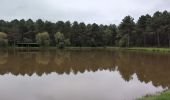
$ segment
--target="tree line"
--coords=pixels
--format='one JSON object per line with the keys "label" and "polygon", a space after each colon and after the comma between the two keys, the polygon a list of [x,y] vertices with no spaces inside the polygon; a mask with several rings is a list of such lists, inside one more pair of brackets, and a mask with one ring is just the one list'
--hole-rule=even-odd
{"label": "tree line", "polygon": [[140,16],[137,22],[133,21],[135,19],[130,16],[126,16],[119,25],[112,24],[108,25],[99,24],[101,25],[99,25],[95,23],[91,24],[86,24],[82,22],[79,23],[76,21],[72,23],[70,21],[62,22],[64,21],[59,21],[55,23],[54,22],[46,21],[39,19],[35,21],[31,20],[32,19],[24,20],[25,19],[19,20],[15,19],[11,21],[8,21],[0,20],[0,46],[15,46],[15,44],[20,43],[36,43],[40,45],[41,46],[55,46],[62,47],[66,46],[79,47],[97,47],[108,46],[131,47],[170,47],[170,12],[166,11],[161,12],[157,11],[152,16],[148,14]]}

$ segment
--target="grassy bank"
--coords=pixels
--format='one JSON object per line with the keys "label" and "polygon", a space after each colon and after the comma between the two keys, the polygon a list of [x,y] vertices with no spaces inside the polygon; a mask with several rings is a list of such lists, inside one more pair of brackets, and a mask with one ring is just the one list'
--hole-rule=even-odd
{"label": "grassy bank", "polygon": [[68,47],[64,49],[73,50],[112,50],[127,51],[134,51],[149,52],[159,52],[163,53],[166,52],[164,53],[170,52],[170,48],[145,48],[139,47],[135,48],[137,47],[128,48],[114,47]]}
{"label": "grassy bank", "polygon": [[124,48],[124,49],[132,51],[141,51],[154,52],[162,52],[162,53],[166,52],[170,52],[170,48],[146,48],[138,47],[140,48],[135,48],[131,47],[133,48]]}
{"label": "grassy bank", "polygon": [[138,100],[170,100],[170,91],[165,91],[167,92],[164,92],[160,94],[152,96],[145,97],[141,99]]}
{"label": "grassy bank", "polygon": [[[165,53],[169,52],[170,54],[170,48],[150,48],[136,47],[128,48],[114,47],[65,47],[65,50],[112,50],[127,51],[134,51],[149,52],[156,52]],[[50,49],[54,50],[59,48],[56,47],[9,47],[5,48],[2,49],[21,49],[22,50],[31,49],[35,50],[33,49],[39,50],[43,49],[47,49],[52,50]]]}

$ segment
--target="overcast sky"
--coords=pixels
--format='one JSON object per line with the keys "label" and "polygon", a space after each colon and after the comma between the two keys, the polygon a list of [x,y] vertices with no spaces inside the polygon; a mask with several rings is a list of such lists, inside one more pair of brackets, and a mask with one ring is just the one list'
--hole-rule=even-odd
{"label": "overcast sky", "polygon": [[28,19],[30,18],[35,20],[39,18],[46,20],[53,21],[53,22],[61,20],[64,21],[70,20],[71,22],[75,21],[89,23],[108,24],[119,24],[123,18],[127,15],[134,17],[136,21],[140,15],[147,14],[147,13],[152,14],[156,11],[161,11],[166,10],[170,11],[170,0],[0,0],[0,19],[10,20],[15,19]]}

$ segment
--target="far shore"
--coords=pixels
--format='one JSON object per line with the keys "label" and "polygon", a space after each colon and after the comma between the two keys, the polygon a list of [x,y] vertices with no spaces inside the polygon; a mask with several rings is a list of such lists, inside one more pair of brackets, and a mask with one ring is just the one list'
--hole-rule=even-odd
{"label": "far shore", "polygon": [[[169,52],[170,54],[170,48],[164,48],[148,47],[128,47],[130,48],[122,47],[66,47],[63,49],[61,50],[112,50],[127,51],[133,51],[148,52],[156,52],[163,53],[167,53]],[[56,47],[7,47],[5,48],[0,48],[0,50],[10,49],[23,50],[41,50],[45,49],[54,50],[60,49]]]}

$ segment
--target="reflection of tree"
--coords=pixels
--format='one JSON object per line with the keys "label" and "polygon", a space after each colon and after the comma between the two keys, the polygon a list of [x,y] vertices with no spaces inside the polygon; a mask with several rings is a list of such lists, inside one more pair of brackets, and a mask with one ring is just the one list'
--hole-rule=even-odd
{"label": "reflection of tree", "polygon": [[50,60],[50,56],[49,51],[40,51],[42,52],[37,52],[36,57],[36,61],[38,64],[47,65],[48,65],[48,64]]}
{"label": "reflection of tree", "polygon": [[165,79],[170,75],[169,70],[170,61],[170,57],[169,55],[155,54],[140,53],[130,52],[122,52],[120,55],[119,53],[116,59],[116,65],[119,66],[118,70],[119,70],[122,76],[125,80],[129,80],[132,74],[135,73],[138,77],[140,81],[148,82],[152,81],[155,86],[159,86],[161,85],[165,86],[169,86],[170,82],[170,80],[169,78]]}
{"label": "reflection of tree", "polygon": [[8,56],[8,52],[6,51],[0,51],[0,65],[2,65],[6,63],[7,63]]}
{"label": "reflection of tree", "polygon": [[56,54],[54,60],[54,62],[58,65],[56,66],[61,66],[63,63],[68,62],[69,62],[70,58],[70,53],[69,52],[59,51],[57,49]]}
{"label": "reflection of tree", "polygon": [[131,69],[129,68],[133,66],[133,62],[132,64],[133,61],[131,61],[131,58],[129,54],[128,53],[118,52],[116,61],[117,67],[118,65],[118,70],[120,70],[120,73],[124,79],[124,80],[129,81],[131,77],[132,73],[133,75],[134,73],[133,69]]}
{"label": "reflection of tree", "polygon": [[[35,73],[40,76],[44,74],[49,74],[53,72],[55,72],[61,75],[62,74],[66,74],[75,73],[73,74],[83,73],[88,71],[94,72],[104,70],[115,71],[116,68],[120,73],[121,75],[124,80],[128,81],[131,79],[132,75],[136,74],[138,77],[140,81],[148,82],[152,81],[155,86],[159,86],[161,85],[170,87],[170,79],[168,78],[170,75],[169,71],[170,67],[170,55],[156,54],[137,53],[131,52],[121,52],[99,51],[74,51],[46,50],[47,51],[25,52],[16,51],[16,53],[12,53],[11,51],[7,52],[0,52],[0,74],[2,75],[7,73],[11,73],[14,75],[26,75],[26,74],[30,76],[34,74]],[[118,66],[117,68],[115,67]]]}

